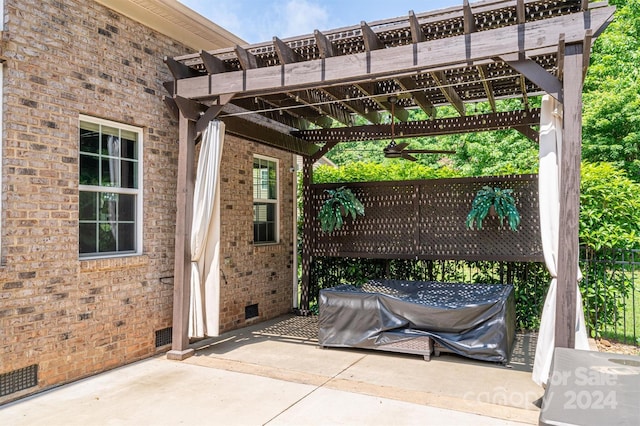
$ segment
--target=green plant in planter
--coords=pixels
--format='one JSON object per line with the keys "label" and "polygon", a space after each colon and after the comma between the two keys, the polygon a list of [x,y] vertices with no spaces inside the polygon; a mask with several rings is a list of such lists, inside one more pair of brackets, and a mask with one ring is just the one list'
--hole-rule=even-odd
{"label": "green plant in planter", "polygon": [[511,230],[516,231],[520,221],[520,216],[515,204],[515,200],[512,195],[513,189],[507,189],[493,188],[489,186],[483,186],[477,193],[475,198],[472,203],[471,210],[466,219],[466,224],[469,229],[473,229],[474,225],[479,229],[482,229],[482,222],[493,208],[502,225],[506,219]]}
{"label": "green plant in planter", "polygon": [[325,201],[320,210],[318,215],[321,225],[322,232],[328,233],[341,228],[344,223],[344,218],[350,216],[355,220],[358,215],[364,216],[364,208],[361,202],[355,196],[351,190],[343,186],[336,189],[330,189],[324,190],[329,194],[329,198]]}

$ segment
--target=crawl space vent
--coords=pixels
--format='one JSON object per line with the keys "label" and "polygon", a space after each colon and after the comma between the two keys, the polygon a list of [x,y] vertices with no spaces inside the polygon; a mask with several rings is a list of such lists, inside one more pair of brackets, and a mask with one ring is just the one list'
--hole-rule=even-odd
{"label": "crawl space vent", "polygon": [[254,305],[249,305],[245,307],[245,320],[247,320],[259,316],[258,305],[259,304],[252,304]]}
{"label": "crawl space vent", "polygon": [[0,397],[1,397],[32,387],[37,386],[38,380],[38,365],[33,365],[16,370],[1,374],[0,375]]}
{"label": "crawl space vent", "polygon": [[167,345],[172,343],[172,327],[169,327],[164,329],[158,330],[155,333],[155,346],[156,348]]}

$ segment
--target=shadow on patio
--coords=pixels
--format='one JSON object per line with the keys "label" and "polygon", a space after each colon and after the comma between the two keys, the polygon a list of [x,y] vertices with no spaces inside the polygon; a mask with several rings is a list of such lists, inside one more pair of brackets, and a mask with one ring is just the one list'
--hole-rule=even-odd
{"label": "shadow on patio", "polygon": [[506,367],[499,364],[473,360],[447,353],[425,362],[421,356],[356,349],[321,349],[317,343],[317,317],[284,316],[279,318],[199,342],[195,356],[183,362],[331,389],[454,410],[507,420],[535,424],[538,420],[539,410],[535,403],[544,392],[530,379],[535,349],[535,335],[518,333],[510,365]]}

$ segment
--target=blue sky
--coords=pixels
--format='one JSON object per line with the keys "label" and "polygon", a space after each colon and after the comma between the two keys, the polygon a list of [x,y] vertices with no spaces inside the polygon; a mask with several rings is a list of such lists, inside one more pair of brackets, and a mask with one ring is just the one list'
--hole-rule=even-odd
{"label": "blue sky", "polygon": [[410,9],[417,13],[453,6],[462,6],[462,0],[304,0],[178,0],[184,4],[250,43],[269,41],[275,36],[282,38],[312,33],[314,29],[326,30],[359,24],[363,20],[367,22],[407,15]]}

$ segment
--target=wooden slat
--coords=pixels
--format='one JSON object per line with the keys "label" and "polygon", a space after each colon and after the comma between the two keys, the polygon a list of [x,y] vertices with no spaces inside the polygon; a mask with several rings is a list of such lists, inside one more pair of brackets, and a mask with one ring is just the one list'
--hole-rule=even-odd
{"label": "wooden slat", "polygon": [[[298,102],[311,106],[317,109],[320,113],[333,118],[335,120],[345,125],[349,126],[353,124],[353,121],[350,114],[347,113],[344,109],[331,104],[325,104],[315,105],[318,99],[314,99],[308,91],[295,91],[287,94]],[[331,127],[331,122],[328,127]]]}
{"label": "wooden slat", "polygon": [[458,112],[462,116],[466,115],[464,104],[462,100],[454,88],[448,85],[449,84],[443,71],[435,71],[430,73],[433,79],[435,80],[443,94],[448,101]]}
{"label": "wooden slat", "polygon": [[565,54],[563,88],[564,92],[563,113],[563,131],[562,154],[560,158],[560,189],[559,228],[558,250],[555,346],[573,348],[575,344],[576,303],[578,280],[579,242],[578,235],[579,217],[582,120],[582,73],[583,59],[582,44],[566,45]]}
{"label": "wooden slat", "polygon": [[496,104],[492,82],[488,80],[486,66],[481,65],[476,67],[479,74],[489,103],[493,112],[496,112]]}
{"label": "wooden slat", "polygon": [[560,32],[564,33],[566,43],[583,42],[585,33],[585,25],[590,25],[595,34],[608,23],[615,10],[614,6],[591,9],[587,12],[560,16],[517,26],[510,26],[432,41],[354,54],[307,61],[303,63],[288,64],[278,67],[266,67],[242,71],[230,72],[202,77],[196,77],[177,81],[177,93],[185,97],[206,98],[225,93],[241,93],[246,96],[265,93],[349,83],[385,77],[410,75],[418,71],[484,60],[514,53],[539,50],[547,48],[556,49]]}
{"label": "wooden slat", "polygon": [[[432,136],[507,129],[519,126],[529,126],[538,125],[540,119],[539,108],[527,111],[516,111],[493,113],[470,116],[446,118],[422,121],[415,121],[395,124],[395,135],[396,139],[410,138],[424,136]],[[320,143],[335,141],[339,142],[360,141],[371,141],[391,138],[391,124],[379,124],[377,125],[356,126],[349,128],[318,129],[299,131],[293,131],[292,134],[303,140]]]}
{"label": "wooden slat", "polygon": [[[370,82],[362,82],[355,85],[364,95],[368,97],[377,104],[380,108],[390,112],[392,111],[391,105],[388,101],[388,98],[391,94],[376,95],[375,90],[375,84]],[[393,108],[394,117],[399,120],[403,122],[407,121],[409,116],[409,112],[404,108],[397,105]]]}
{"label": "wooden slat", "polygon": [[401,77],[397,79],[400,86],[404,88],[405,90],[410,91],[415,103],[430,117],[435,117],[436,113],[435,107],[427,97],[424,91],[419,90],[417,83],[410,77]]}
{"label": "wooden slat", "polygon": [[345,95],[340,88],[336,87],[323,87],[325,88],[319,89],[326,93],[337,101],[339,101],[348,109],[352,111],[352,112],[361,116],[370,122],[376,124],[380,122],[380,115],[375,111],[367,111],[364,105],[361,100],[357,99],[351,100],[345,99]]}

